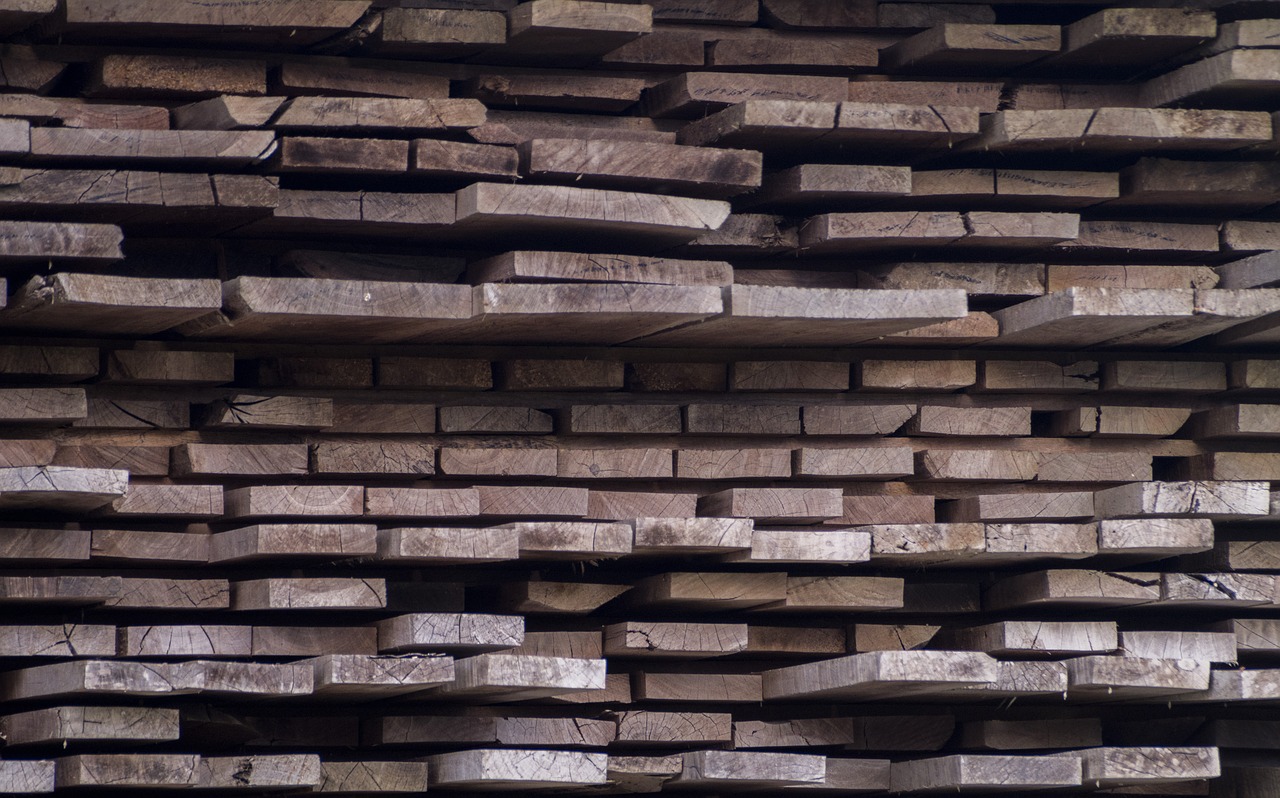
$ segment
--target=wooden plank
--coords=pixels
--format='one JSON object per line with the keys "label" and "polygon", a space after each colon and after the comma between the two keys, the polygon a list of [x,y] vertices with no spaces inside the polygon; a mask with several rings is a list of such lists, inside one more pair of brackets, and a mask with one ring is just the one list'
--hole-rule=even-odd
{"label": "wooden plank", "polygon": [[1042,607],[1052,606],[1069,607],[1119,607],[1147,603],[1158,600],[1160,596],[1159,578],[1151,574],[1079,570],[1047,570],[1006,577],[992,584],[984,593],[984,609],[995,610],[1029,606]]}
{"label": "wooden plank", "polygon": [[224,497],[222,487],[217,485],[174,485],[133,483],[125,495],[98,511],[103,515],[125,518],[131,517],[210,518],[220,516],[224,509]]}
{"label": "wooden plank", "polygon": [[[328,136],[335,132],[363,131],[403,135],[415,133],[470,129],[485,122],[485,108],[479,101],[468,99],[415,99],[372,97],[298,97],[286,101],[278,113],[273,115],[270,125],[276,129],[294,133],[321,132]],[[378,150],[372,140],[364,140],[367,154],[373,156]],[[286,144],[290,139],[286,138],[281,141]]]}
{"label": "wooden plank", "polygon": [[625,111],[640,101],[646,81],[630,77],[606,77],[590,75],[559,74],[555,75],[504,73],[481,73],[469,79],[462,85],[461,94],[481,101],[490,107],[502,107],[618,113]]}
{"label": "wooden plank", "polygon": [[37,745],[60,742],[71,743],[95,741],[151,743],[177,740],[179,735],[179,714],[177,709],[137,707],[60,706],[8,715],[2,722],[9,746]]}
{"label": "wooden plank", "polygon": [[747,643],[747,624],[717,624],[626,621],[605,626],[604,651],[606,656],[658,658],[697,659],[725,656],[745,650]]}
{"label": "wooden plank", "polygon": [[300,523],[296,524],[261,524],[215,533],[209,537],[209,561],[213,563],[263,559],[322,556],[328,558],[372,555],[376,550],[374,525],[360,524],[327,524]]}
{"label": "wooden plank", "polygon": [[621,237],[656,244],[682,244],[707,231],[718,229],[728,216],[729,206],[722,201],[561,186],[513,185],[480,182],[457,192],[457,216],[454,231],[467,235],[514,234],[605,236],[612,242]]}
{"label": "wooden plank", "polygon": [[234,581],[231,585],[231,608],[237,610],[334,609],[378,609],[387,607],[387,586],[385,579],[323,577],[319,578],[272,578]]}
{"label": "wooden plank", "polygon": [[[475,321],[437,339],[505,342],[538,341],[553,343],[620,343],[658,333],[719,314],[723,307],[719,289],[711,286],[674,286],[625,283],[567,283],[563,284],[485,284],[474,289]],[[553,313],[557,323],[552,326],[544,323]]]}
{"label": "wooden plank", "polygon": [[573,63],[562,59],[594,59],[652,31],[653,11],[649,6],[614,3],[585,3],[574,0],[535,0],[530,4],[522,4],[508,12],[507,44],[503,51],[505,57],[512,56],[541,61],[551,60],[558,64]]}
{"label": "wooden plank", "polygon": [[67,4],[49,31],[72,41],[101,36],[114,40],[158,37],[185,42],[194,40],[233,41],[237,43],[294,47],[308,45],[344,31],[358,21],[368,4],[324,0],[309,8],[256,1],[221,12],[191,1],[134,3],[118,0],[102,1],[74,0]]}
{"label": "wooden plank", "polygon": [[1081,785],[1081,762],[1078,758],[1066,756],[992,755],[960,754],[894,763],[891,769],[890,790],[897,792],[920,792],[1053,789]]}
{"label": "wooden plank", "polygon": [[981,134],[959,145],[964,149],[998,153],[1027,153],[1046,152],[1071,147],[1073,151],[1089,154],[1110,154],[1127,153],[1147,155],[1164,152],[1193,151],[1228,151],[1268,141],[1269,118],[1256,112],[1211,112],[1192,109],[1132,108],[1112,107],[1091,109],[1006,110],[983,117]]}
{"label": "wooden plank", "polygon": [[645,108],[649,116],[669,118],[697,118],[748,100],[776,100],[838,102],[846,100],[848,80],[836,77],[802,76],[709,71],[684,73],[648,88],[644,94]]}
{"label": "wooden plank", "polygon": [[1092,361],[1082,361],[1064,364],[1046,361],[1025,361],[987,360],[982,365],[982,373],[979,385],[983,391],[1041,393],[1067,392],[1072,393],[1098,390],[1099,382],[1099,363]]}
{"label": "wooden plank", "polygon": [[1276,90],[1275,71],[1279,54],[1274,49],[1236,49],[1209,57],[1155,77],[1142,86],[1140,96],[1143,102],[1156,107],[1174,105],[1229,107],[1267,107],[1267,101],[1274,96]]}
{"label": "wooden plank", "polygon": [[842,74],[865,71],[869,67],[874,67],[878,50],[893,39],[877,33],[846,33],[840,34],[764,30],[752,28],[737,36],[721,36],[708,42],[707,62],[709,66],[733,69],[750,68],[757,70],[832,72]]}
{"label": "wooden plank", "polygon": [[852,699],[899,697],[932,690],[993,683],[997,678],[996,662],[987,655],[978,653],[921,651],[881,651],[861,654],[767,671],[764,675],[765,699],[810,699],[826,697]]}
{"label": "wooden plank", "polygon": [[435,59],[461,57],[482,51],[494,45],[503,45],[507,39],[506,21],[502,14],[483,10],[414,8],[387,8],[383,13],[380,27],[371,38],[370,47],[373,52],[382,55]]}
{"label": "wooden plank", "polygon": [[994,312],[1001,325],[1000,343],[1018,346],[1059,345],[1077,346],[1099,344],[1190,317],[1194,311],[1194,293],[1186,290],[1132,289],[1100,289],[1073,287]]}
{"label": "wooden plank", "polygon": [[199,768],[201,757],[195,754],[79,754],[56,759],[55,782],[58,789],[107,785],[112,787],[143,788],[187,788],[199,784]]}
{"label": "wooden plank", "polygon": [[477,486],[474,490],[479,499],[479,515],[507,517],[529,516],[548,518],[581,518],[587,514],[588,490],[584,488],[528,486]]}
{"label": "wooden plank", "polygon": [[368,68],[347,62],[333,64],[313,61],[284,62],[271,74],[271,89],[283,96],[333,95],[344,96],[377,96],[431,99],[448,97],[450,83],[444,77],[386,65]]}
{"label": "wooden plank", "polygon": [[608,757],[604,754],[583,752],[512,749],[476,749],[428,756],[429,780],[432,787],[447,789],[509,789],[564,788],[601,785],[605,784]]}
{"label": "wooden plank", "polygon": [[524,638],[524,623],[522,617],[465,613],[415,613],[397,616],[376,623],[379,653],[427,652],[434,653],[480,653],[518,647]]}
{"label": "wooden plank", "polygon": [[1112,787],[1156,785],[1218,777],[1221,772],[1217,748],[1211,747],[1121,747],[1105,746],[1076,752],[1083,762],[1083,782],[1096,787]]}
{"label": "wooden plank", "polygon": [[538,476],[556,476],[557,451],[548,449],[508,449],[468,447],[464,448],[447,447],[440,450],[440,473],[455,475]]}
{"label": "wooden plank", "polygon": [[1276,590],[1274,576],[1259,574],[1199,573],[1188,574],[1167,573],[1162,575],[1161,601],[1179,608],[1219,607],[1230,608],[1275,604]]}
{"label": "wooden plank", "polygon": [[1051,264],[1046,267],[1046,291],[1055,292],[1072,286],[1093,287],[1174,289],[1181,288],[1214,288],[1220,280],[1213,268],[1202,266],[1168,265],[1107,265],[1093,264],[1083,265]]}
{"label": "wooden plank", "polygon": [[261,475],[304,475],[308,473],[307,447],[301,444],[278,444],[236,445],[187,443],[172,448],[173,474],[182,476],[231,475],[238,476]]}
{"label": "wooden plank", "polygon": [[964,747],[985,750],[1003,750],[1046,749],[1060,747],[1080,748],[1100,746],[1102,742],[1102,726],[1100,720],[1093,718],[1064,718],[1059,719],[1007,720],[987,720],[966,722],[961,727],[960,738]]}
{"label": "wooden plank", "polygon": [[664,673],[646,669],[634,672],[635,697],[640,700],[659,702],[677,702],[758,703],[762,701],[761,676],[754,674],[724,674]]}
{"label": "wooden plank", "polygon": [[1070,622],[1004,621],[980,626],[948,629],[938,641],[943,646],[959,650],[978,651],[1001,657],[1062,657],[1111,653],[1119,647],[1116,625],[1112,622]]}
{"label": "wooden plank", "polygon": [[[456,664],[457,673],[454,680],[433,692],[433,696],[489,701],[510,701],[541,698],[583,691],[601,691],[605,689],[605,660],[503,654],[481,654],[460,660]],[[498,741],[507,744],[547,744],[551,740],[522,739],[505,739],[500,728]],[[614,729],[610,728],[608,742],[612,741]]]}
{"label": "wooden plank", "polygon": [[787,578],[785,573],[753,573],[675,572],[660,574],[638,580],[625,599],[628,606],[646,609],[669,609],[703,611],[718,611],[750,608],[786,600]]}
{"label": "wooden plank", "polygon": [[724,261],[700,261],[618,254],[594,254],[563,252],[514,251],[468,264],[468,278],[474,284],[497,282],[616,282],[698,286],[722,286],[732,284],[732,267]]}
{"label": "wooden plank", "polygon": [[[263,218],[238,230],[238,235],[260,235],[268,237],[295,236],[313,236],[324,238],[423,238],[437,237],[442,228],[452,225],[457,215],[453,195],[445,193],[420,193],[335,190],[288,189],[280,192],[278,203],[269,218]],[[360,290],[357,296],[363,297],[367,290]]]}
{"label": "wooden plank", "polygon": [[443,518],[472,517],[481,513],[481,497],[477,490],[464,488],[378,488],[370,487],[365,490],[364,512],[370,516]]}
{"label": "wooden plank", "polygon": [[887,565],[929,565],[945,563],[954,566],[969,558],[978,557],[985,551],[984,527],[980,524],[955,523],[943,524],[872,525],[863,528],[872,535],[871,559]]}
{"label": "wooden plank", "polygon": [[234,355],[230,352],[207,352],[160,350],[110,350],[105,359],[105,381],[132,384],[222,384],[234,381]]}
{"label": "wooden plank", "polygon": [[1226,390],[1226,367],[1224,363],[1184,361],[1133,361],[1115,360],[1103,365],[1103,385],[1105,390],[1124,391],[1136,391],[1216,392]]}
{"label": "wooden plank", "polygon": [[986,521],[991,522],[1023,522],[1089,520],[1094,517],[1093,493],[1084,491],[1071,492],[1032,492],[976,495],[946,502],[941,510],[946,520],[952,522]]}
{"label": "wooden plank", "polygon": [[918,411],[915,404],[885,404],[881,405],[807,405],[803,407],[804,434],[809,435],[885,435],[894,433]]}
{"label": "wooden plank", "polygon": [[283,330],[300,331],[311,339],[356,339],[374,342],[402,341],[456,326],[472,316],[470,291],[466,287],[439,284],[316,279],[239,277],[224,284],[223,289],[230,326],[210,331],[212,335],[242,338],[267,338],[279,336]]}
{"label": "wooden plank", "polygon": [[147,335],[165,330],[219,308],[222,301],[216,281],[122,277],[109,275],[60,273],[52,275],[34,277],[20,287],[5,309],[0,312],[0,324],[17,327],[91,333]]}
{"label": "wooden plank", "polygon": [[270,155],[275,148],[275,136],[269,131],[245,130],[220,131],[216,130],[134,130],[71,128],[33,128],[31,138],[31,156],[42,161],[86,163],[108,162],[114,166],[123,162],[131,166],[152,165],[168,165],[180,160],[186,163],[214,168],[237,168],[259,163]]}
{"label": "wooden plank", "polygon": [[112,225],[16,221],[8,221],[0,224],[0,261],[64,260],[92,262],[110,262],[123,258],[120,248],[122,237],[120,229]]}
{"label": "wooden plank", "polygon": [[377,556],[379,560],[429,564],[445,564],[481,562],[498,562],[517,559],[519,555],[519,535],[516,529],[500,527],[481,529],[442,527],[420,527],[416,528],[396,528],[379,530],[377,534]]}
{"label": "wooden plank", "polygon": [[505,612],[528,614],[586,615],[633,589],[630,585],[548,581],[505,581],[499,588],[496,607]]}
{"label": "wooden plank", "polygon": [[774,26],[785,28],[810,29],[845,28],[853,29],[875,27],[877,18],[875,4],[862,0],[840,0],[815,6],[802,0],[762,0],[761,11]]}
{"label": "wooden plank", "polygon": [[821,756],[786,753],[770,753],[755,751],[718,751],[708,750],[683,754],[683,769],[672,784],[733,789],[752,788],[777,788],[803,786],[824,783],[826,778],[826,758]]}
{"label": "wooden plank", "polygon": [[1051,25],[1002,25],[963,23],[942,23],[887,48],[881,57],[882,66],[895,73],[922,72],[941,70],[951,73],[984,74],[996,73],[1032,63],[1058,52],[1062,45],[1061,29]]}
{"label": "wooden plank", "polygon": [[1109,76],[1140,69],[1173,57],[1212,38],[1218,30],[1213,12],[1196,13],[1182,10],[1153,8],[1149,9],[1103,9],[1065,27],[1062,53],[1046,62],[1046,66],[1053,69],[1070,68],[1087,70],[1091,68]]}
{"label": "wooden plank", "polygon": [[34,657],[115,656],[116,627],[112,626],[82,624],[60,625],[29,625],[0,627],[3,631],[0,641],[0,649],[6,657]]}
{"label": "wooden plank", "polygon": [[136,561],[149,564],[204,564],[208,559],[208,535],[189,533],[102,529],[93,529],[92,534],[90,555],[93,559]]}
{"label": "wooden plank", "polygon": [[687,196],[723,198],[745,193],[760,186],[762,170],[762,154],[743,150],[725,150],[652,143],[570,139],[532,139],[519,144],[521,174],[540,181],[604,188],[671,191]]}
{"label": "wooden plank", "polygon": [[852,495],[843,497],[841,515],[824,523],[844,526],[889,523],[933,523],[935,519],[935,499],[930,495],[891,494],[883,495],[870,494],[868,495]]}
{"label": "wooden plank", "polygon": [[1184,481],[1180,482],[1157,481],[1135,483],[1099,491],[1094,498],[1099,518],[1140,518],[1151,516],[1181,518],[1244,519],[1269,513],[1269,492],[1267,483],[1244,482]]}
{"label": "wooden plank", "polygon": [[760,563],[814,563],[818,562],[845,563],[864,562],[870,558],[871,537],[867,531],[845,529],[762,529],[751,532],[750,548],[743,551],[732,551],[721,558],[727,562]]}
{"label": "wooden plank", "polygon": [[730,552],[747,549],[752,545],[753,522],[749,519],[736,518],[644,517],[633,519],[633,553],[649,555],[658,554],[705,554]]}
{"label": "wooden plank", "polygon": [[[376,358],[377,383],[380,388],[430,388],[448,390],[490,390],[493,386],[492,364],[486,360],[468,359],[414,358],[388,356]],[[441,432],[454,432],[458,430],[444,428],[444,408],[441,409]],[[526,430],[493,429],[494,432],[513,431],[538,431],[531,428]],[[502,408],[494,408],[495,412]]]}
{"label": "wooden plank", "polygon": [[930,449],[916,451],[916,466],[918,474],[933,479],[987,481],[994,480],[1027,481],[1036,477],[1040,464],[1036,453],[1022,450],[988,449]]}
{"label": "wooden plank", "polygon": [[834,130],[839,107],[836,102],[778,100],[747,100],[684,126],[678,132],[678,143],[703,147],[712,144],[723,147],[769,148],[794,146],[809,143]]}
{"label": "wooden plank", "polygon": [[282,136],[272,156],[271,171],[283,174],[355,174],[364,173],[392,175],[404,173],[409,167],[409,144],[405,141],[373,139],[295,136]]}
{"label": "wooden plank", "polygon": [[657,712],[642,710],[625,711],[618,716],[617,729],[617,745],[669,745],[697,747],[731,742],[733,732],[733,723],[729,713]]}
{"label": "wooden plank", "polygon": [[89,511],[107,505],[123,496],[128,489],[129,472],[109,469],[81,468],[49,465],[0,468],[0,507],[12,509],[44,509],[67,512]]}
{"label": "wooden plank", "polygon": [[782,601],[759,608],[763,612],[810,613],[836,613],[869,612],[898,609],[903,607],[903,580],[891,577],[844,577],[836,576],[808,577],[792,576],[787,579],[786,596]]}
{"label": "wooden plank", "polygon": [[841,491],[834,489],[808,488],[731,488],[699,498],[698,513],[705,515],[755,519],[756,521],[817,522],[841,516],[843,512]]}
{"label": "wooden plank", "polygon": [[249,657],[252,653],[252,626],[206,625],[166,625],[128,626],[119,628],[119,654],[128,657]]}
{"label": "wooden plank", "polygon": [[892,292],[854,289],[812,289],[765,286],[733,285],[725,295],[725,311],[721,316],[676,330],[644,338],[642,343],[663,346],[695,345],[700,346],[732,345],[745,346],[825,346],[837,341],[851,343],[966,315],[962,292],[949,290],[897,291]]}

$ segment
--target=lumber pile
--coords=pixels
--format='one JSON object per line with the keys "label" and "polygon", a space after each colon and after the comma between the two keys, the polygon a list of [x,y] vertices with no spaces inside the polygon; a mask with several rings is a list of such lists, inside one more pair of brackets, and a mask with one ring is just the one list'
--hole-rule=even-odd
{"label": "lumber pile", "polygon": [[1280,762],[1280,164],[1280,5],[1272,0],[1036,0],[235,0],[0,0],[0,794],[386,794],[533,790],[552,795],[1029,793],[1276,798]]}

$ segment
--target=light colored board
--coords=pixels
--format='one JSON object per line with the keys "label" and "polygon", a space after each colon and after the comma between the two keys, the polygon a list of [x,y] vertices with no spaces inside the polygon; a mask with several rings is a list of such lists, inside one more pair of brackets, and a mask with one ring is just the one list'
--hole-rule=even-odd
{"label": "light colored board", "polygon": [[1226,364],[1213,362],[1140,360],[1136,361],[1114,360],[1103,365],[1103,390],[1149,392],[1154,390],[1189,393],[1208,393],[1226,390],[1227,384]]}
{"label": "light colored board", "polygon": [[440,450],[440,473],[451,475],[517,476],[555,476],[557,469],[557,451],[549,449],[507,449],[472,447],[447,447]]}
{"label": "light colored board", "polygon": [[867,561],[870,557],[871,541],[870,533],[864,530],[846,529],[761,529],[750,532],[750,549],[731,552],[723,555],[722,559],[727,562],[756,563],[835,563],[848,564]]}
{"label": "light colored board", "polygon": [[1066,661],[1069,678],[1068,698],[1090,701],[1147,698],[1206,690],[1209,686],[1209,662],[1181,659],[1149,659],[1133,657],[1083,656]]}
{"label": "light colored board", "polygon": [[1099,553],[1099,543],[1096,525],[1092,523],[1069,524],[1037,523],[989,524],[985,525],[985,552],[979,558],[982,563],[993,565],[1005,563],[1013,564],[1048,559],[1079,559],[1091,557]]}
{"label": "light colored board", "polygon": [[983,525],[970,523],[942,524],[872,525],[862,528],[872,536],[871,560],[890,566],[919,566],[945,564],[953,566],[975,557],[980,558],[986,547]]}
{"label": "light colored board", "polygon": [[468,652],[477,653],[512,648],[520,645],[524,638],[524,625],[522,617],[466,613],[415,613],[391,618],[377,622],[378,648],[380,653],[425,652],[436,653]]}
{"label": "light colored board", "polygon": [[631,590],[633,586],[624,584],[605,584],[533,580],[535,581],[504,581],[500,586],[495,608],[505,612],[527,614],[586,615]]}
{"label": "light colored board", "polygon": [[382,24],[372,38],[371,47],[373,52],[384,55],[423,58],[454,58],[479,52],[506,41],[506,21],[502,14],[484,10],[409,8],[387,8],[382,17]]}
{"label": "light colored board", "polygon": [[319,339],[387,342],[413,339],[444,329],[454,328],[472,316],[471,291],[464,286],[438,284],[274,277],[269,278],[245,276],[228,281],[223,288],[229,326],[212,328],[208,334],[215,336],[253,339],[300,335],[311,341]]}
{"label": "light colored board", "polygon": [[456,329],[425,336],[424,340],[494,342],[595,343],[614,344],[654,335],[670,329],[720,315],[724,307],[719,288],[708,286],[672,286],[629,283],[567,283],[542,285],[524,284],[487,284],[473,288],[474,316],[471,322]]}
{"label": "light colored board", "polygon": [[844,511],[841,492],[837,489],[805,488],[731,488],[699,498],[698,511],[703,515],[753,519],[757,521],[790,523],[818,522],[841,517]]}
{"label": "light colored board", "polygon": [[673,518],[690,519],[696,515],[697,493],[680,493],[592,490],[589,493],[587,518],[598,520],[625,520],[641,518]]}
{"label": "light colored board", "polygon": [[847,97],[847,79],[834,77],[758,74],[730,72],[687,72],[648,88],[644,94],[645,108],[649,115],[659,117],[695,118],[750,100],[778,100],[840,102]]}
{"label": "light colored board", "polygon": [[622,745],[674,745],[698,747],[732,742],[733,734],[732,716],[728,713],[692,712],[658,712],[642,710],[631,710],[619,714],[617,724],[617,744]]}
{"label": "light colored board", "polygon": [[967,313],[963,292],[957,290],[883,291],[853,289],[815,289],[762,286],[733,285],[725,295],[724,315],[680,329],[642,339],[640,343],[664,346],[713,346],[720,345],[753,346],[849,344],[946,320],[964,317]]}
{"label": "light colored board", "polygon": [[784,753],[770,753],[755,751],[698,751],[684,754],[682,772],[673,783],[680,785],[695,785],[704,787],[741,788],[773,788],[822,784],[826,778],[826,760],[824,756]]}
{"label": "light colored board", "polygon": [[370,524],[285,523],[281,524],[259,524],[215,533],[209,536],[208,557],[211,563],[234,562],[247,560],[319,557],[333,558],[369,556],[376,552],[376,528]]}
{"label": "light colored board", "polygon": [[1201,60],[1151,79],[1141,88],[1140,97],[1144,102],[1153,106],[1186,105],[1201,107],[1208,105],[1218,107],[1224,103],[1233,106],[1242,101],[1246,107],[1257,107],[1260,99],[1273,97],[1277,87],[1275,77],[1278,55],[1275,50],[1259,49],[1240,49],[1229,51]]}
{"label": "light colored board", "polygon": [[1216,747],[1115,747],[1107,746],[1079,751],[1072,754],[1081,757],[1083,765],[1083,784],[1096,787],[1144,786],[1217,778],[1221,773],[1218,752]]}
{"label": "light colored board", "polygon": [[272,578],[234,581],[231,585],[231,607],[236,610],[332,609],[336,610],[381,609],[387,607],[387,587],[385,579],[326,577],[312,578]]}
{"label": "light colored board", "polygon": [[453,230],[470,235],[497,235],[542,234],[620,237],[641,240],[655,244],[680,244],[721,226],[729,214],[728,204],[717,200],[685,198],[632,192],[555,186],[515,185],[480,182],[457,192],[457,220]]}
{"label": "light colored board", "polygon": [[178,740],[179,735],[179,710],[148,707],[59,706],[7,715],[0,723],[5,733],[7,746],[37,745],[58,742],[75,743],[96,741],[150,743]]}
{"label": "light colored board", "polygon": [[701,261],[619,254],[526,251],[518,250],[468,264],[468,277],[473,284],[500,282],[624,282],[695,286],[720,286],[732,284],[732,267],[724,261]]}
{"label": "light colored board", "polygon": [[109,657],[115,655],[115,626],[75,624],[71,625],[17,625],[0,627],[0,651],[6,657],[39,657],[102,656]]}
{"label": "light colored board", "polygon": [[432,787],[450,789],[518,789],[563,788],[604,785],[608,758],[606,754],[562,751],[507,749],[476,749],[428,756],[429,783]]}
{"label": "light colored board", "polygon": [[411,518],[417,517],[438,518],[469,517],[477,515],[480,511],[480,500],[478,490],[462,488],[370,488],[365,489],[365,513],[369,516]]}
{"label": "light colored board", "polygon": [[637,580],[626,598],[627,606],[646,610],[665,609],[701,611],[725,611],[750,608],[785,601],[787,594],[788,575],[780,572],[764,573],[670,572]]}
{"label": "light colored board", "polygon": [[570,560],[594,560],[624,556],[632,551],[633,529],[626,523],[568,522],[519,522],[499,527],[514,530],[518,537],[520,556],[524,559]]}
{"label": "light colored board", "polygon": [[1081,781],[1081,763],[1078,758],[1062,756],[960,754],[894,763],[891,769],[890,789],[895,792],[918,792],[1058,789],[1079,785]]}
{"label": "light colored board", "polygon": [[1097,390],[1099,385],[1099,363],[1092,361],[1081,361],[1065,364],[1044,361],[1006,360],[988,360],[983,363],[979,385],[982,391],[1003,392],[1049,393],[1077,393]]}
{"label": "light colored board", "polygon": [[949,629],[940,640],[940,647],[982,652],[1003,657],[1045,656],[1054,658],[1074,656],[1111,653],[1119,647],[1115,622],[1080,622],[1004,621],[980,626]]}
{"label": "light colored board", "polygon": [[125,277],[110,275],[61,273],[34,277],[19,288],[0,315],[0,323],[15,327],[88,333],[123,334],[149,334],[165,330],[220,307],[221,303],[216,281]]}
{"label": "light colored board", "polygon": [[939,480],[986,481],[998,480],[1013,481],[1027,481],[1035,478],[1039,469],[1039,460],[1037,453],[1023,450],[995,449],[949,449],[932,448],[916,451],[916,474]]}
{"label": "light colored board", "polygon": [[58,163],[95,164],[100,163],[121,164],[133,167],[160,166],[183,160],[212,169],[236,169],[259,163],[276,149],[276,141],[273,132],[253,130],[212,131],[202,130],[104,130],[80,128],[33,128],[31,139],[31,154],[43,161]]}
{"label": "light colored board", "polygon": [[324,696],[336,696],[345,699],[377,699],[412,693],[452,682],[455,677],[454,662],[451,657],[434,655],[398,655],[324,654],[309,661],[314,668],[315,693]]}
{"label": "light colored board", "polygon": [[904,607],[903,580],[893,577],[863,576],[789,576],[786,583],[786,595],[784,600],[758,608],[761,613],[848,613],[871,612],[898,609]]}
{"label": "light colored board", "polygon": [[390,562],[417,562],[421,564],[460,565],[470,562],[500,562],[520,558],[520,534],[516,529],[494,526],[484,529],[459,528],[455,526],[406,526],[406,528],[378,529],[378,559]]}
{"label": "light colored board", "polygon": [[1160,659],[1185,659],[1204,660],[1213,663],[1232,663],[1237,661],[1237,648],[1235,636],[1232,632],[1148,631],[1122,631],[1119,635],[1120,653],[1125,656],[1131,656]]}
{"label": "light colored board", "polygon": [[655,518],[637,518],[632,521],[633,531],[633,553],[646,555],[669,554],[705,554],[728,553],[750,549],[754,544],[752,519],[746,518],[704,518],[659,517]]}
{"label": "light colored board", "polygon": [[209,554],[209,535],[196,533],[157,532],[98,528],[92,531],[90,555],[92,559],[135,561],[140,563],[177,565],[181,564],[198,565],[207,562]]}
{"label": "light colored board", "polygon": [[995,582],[984,591],[983,609],[998,610],[1022,607],[1122,607],[1159,601],[1160,595],[1160,579],[1154,574],[1065,569],[1041,571],[1006,577]]}
{"label": "light colored board", "polygon": [[1082,521],[1094,518],[1093,493],[1081,491],[1077,492],[1028,492],[997,494],[981,494],[947,502],[943,509],[944,520],[951,522],[972,522],[976,521],[1018,523],[1035,523],[1049,521]]}
{"label": "light colored board", "polygon": [[606,188],[668,191],[687,196],[723,198],[745,193],[761,186],[762,155],[755,151],[693,147],[652,143],[567,139],[532,139],[519,144],[521,173],[526,177],[547,182],[571,182],[575,185]]}
{"label": "light colored board", "polygon": [[768,671],[764,673],[765,700],[840,698],[844,699],[895,698],[938,689],[994,683],[998,675],[996,662],[985,654],[957,652],[898,651],[894,652],[872,652]]}
{"label": "light colored board", "polygon": [[804,434],[809,435],[889,435],[903,426],[917,412],[917,404],[887,404],[883,405],[807,405],[803,407]]}
{"label": "light colored board", "polygon": [[226,518],[239,519],[250,517],[313,516],[357,516],[363,514],[364,489],[360,486],[318,485],[292,485],[270,486],[259,485],[225,491]]}
{"label": "light colored board", "polygon": [[1140,518],[1153,516],[1220,519],[1245,519],[1269,514],[1269,487],[1267,483],[1253,482],[1189,481],[1158,481],[1133,483],[1100,491],[1095,496],[1095,506],[1099,518]]}
{"label": "light colored board", "polygon": [[129,475],[127,471],[49,465],[0,468],[0,506],[9,509],[42,509],[69,512],[94,511],[123,497],[129,489]]}
{"label": "light colored board", "polygon": [[1119,153],[1146,154],[1183,151],[1228,151],[1266,142],[1270,139],[1269,117],[1253,112],[1229,112],[1135,107],[1051,110],[1011,110],[999,111],[984,118],[980,135],[960,145],[969,150],[1002,153],[1042,153],[1070,147],[1075,152],[1114,154]]}
{"label": "light colored board", "polygon": [[[432,696],[501,702],[541,698],[583,691],[602,691],[606,688],[605,660],[545,656],[498,654],[483,654],[456,661],[456,679],[434,691]],[[537,740],[522,740],[509,744],[531,744],[541,742]]]}
{"label": "light colored board", "polygon": [[485,108],[479,101],[468,99],[416,99],[360,97],[297,97],[287,101],[272,118],[270,127],[291,132],[322,131],[326,137],[334,132],[373,131],[403,135],[421,132],[466,129],[478,126],[485,121]]}
{"label": "light colored board", "polygon": [[606,656],[695,659],[724,656],[745,650],[747,645],[747,624],[720,624],[628,621],[605,626],[604,649]]}
{"label": "light colored board", "polygon": [[1194,311],[1194,293],[1186,290],[1134,289],[1097,289],[1076,287],[1035,299],[993,313],[1002,325],[999,343],[1018,346],[1095,345],[1190,317]]}
{"label": "light colored board", "polygon": [[892,72],[900,73],[942,71],[949,73],[988,74],[1026,65],[1057,53],[1062,45],[1061,28],[1050,25],[1002,25],[943,22],[887,48],[881,55],[881,65]]}

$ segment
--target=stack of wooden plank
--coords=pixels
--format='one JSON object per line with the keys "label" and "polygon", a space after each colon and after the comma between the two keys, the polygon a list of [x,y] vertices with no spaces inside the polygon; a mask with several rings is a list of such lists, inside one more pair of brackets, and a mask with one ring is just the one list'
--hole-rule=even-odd
{"label": "stack of wooden plank", "polygon": [[504,790],[607,794],[1024,792],[1275,798],[1280,766],[1280,161],[1280,5],[1270,0],[958,2],[907,0],[0,0],[0,713],[0,794],[332,793],[341,795]]}

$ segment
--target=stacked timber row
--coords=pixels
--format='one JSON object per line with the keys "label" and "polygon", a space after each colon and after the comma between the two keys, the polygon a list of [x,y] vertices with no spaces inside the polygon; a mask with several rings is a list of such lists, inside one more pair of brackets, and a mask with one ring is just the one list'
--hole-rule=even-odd
{"label": "stacked timber row", "polygon": [[1280,1],[1116,2],[933,3],[862,0],[400,0],[0,0],[0,465],[0,793],[119,794],[310,792],[353,795],[517,789],[554,794],[899,794],[1001,791],[1274,798],[1280,774],[1280,352]]}

